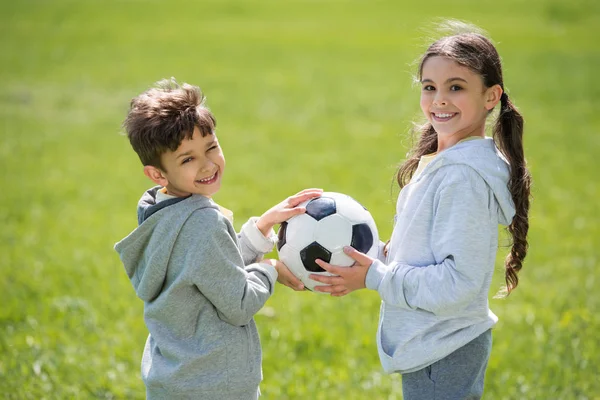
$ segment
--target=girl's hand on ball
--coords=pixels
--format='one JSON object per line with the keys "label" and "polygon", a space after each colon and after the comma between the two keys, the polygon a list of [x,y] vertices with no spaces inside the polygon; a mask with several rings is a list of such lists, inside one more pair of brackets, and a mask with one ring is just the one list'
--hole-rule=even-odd
{"label": "girl's hand on ball", "polygon": [[314,290],[320,292],[329,293],[333,296],[340,297],[359,289],[365,288],[366,275],[374,259],[362,253],[351,247],[345,247],[343,251],[357,262],[352,267],[342,267],[334,266],[322,260],[316,260],[316,263],[325,270],[336,276],[327,276],[311,274],[310,278],[316,281],[326,284],[328,286],[316,286]]}
{"label": "girl's hand on ball", "polygon": [[307,200],[321,196],[324,190],[312,188],[301,191],[296,194],[285,199],[285,200],[269,209],[257,220],[256,225],[259,230],[267,237],[274,225],[279,224],[287,220],[296,215],[302,214],[307,210],[303,207],[298,207],[298,205]]}
{"label": "girl's hand on ball", "polygon": [[383,254],[385,258],[386,256],[387,258],[389,249],[390,241],[392,240],[388,240],[385,244],[383,250]]}
{"label": "girl's hand on ball", "polygon": [[292,273],[285,264],[278,260],[270,259],[266,261],[276,269],[278,273],[278,277],[277,281],[282,284],[296,291],[303,291],[304,287],[303,283],[295,276]]}

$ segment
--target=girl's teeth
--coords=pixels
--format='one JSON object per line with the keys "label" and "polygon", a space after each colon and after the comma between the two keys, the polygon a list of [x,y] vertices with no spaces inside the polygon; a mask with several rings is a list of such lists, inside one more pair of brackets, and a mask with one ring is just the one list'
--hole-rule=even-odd
{"label": "girl's teeth", "polygon": [[454,114],[434,114],[436,117],[441,118],[448,118],[452,116]]}

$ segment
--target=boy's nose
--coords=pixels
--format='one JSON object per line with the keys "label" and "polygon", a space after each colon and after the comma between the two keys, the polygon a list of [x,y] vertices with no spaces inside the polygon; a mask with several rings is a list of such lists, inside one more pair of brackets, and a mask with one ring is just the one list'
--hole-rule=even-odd
{"label": "boy's nose", "polygon": [[202,171],[204,172],[208,172],[211,171],[214,165],[213,161],[207,160],[202,167]]}

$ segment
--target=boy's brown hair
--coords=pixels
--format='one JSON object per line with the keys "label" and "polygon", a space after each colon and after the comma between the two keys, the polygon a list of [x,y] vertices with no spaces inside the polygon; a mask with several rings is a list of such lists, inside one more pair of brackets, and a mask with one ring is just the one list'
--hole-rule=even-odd
{"label": "boy's brown hair", "polygon": [[184,83],[179,85],[174,78],[159,81],[150,89],[131,100],[129,112],[123,124],[131,145],[144,166],[149,165],[165,170],[161,164],[161,155],[167,151],[175,151],[184,139],[189,139],[193,136],[194,128],[197,126],[202,136],[213,134],[216,127],[216,119],[210,111],[204,104],[205,98],[199,87]]}

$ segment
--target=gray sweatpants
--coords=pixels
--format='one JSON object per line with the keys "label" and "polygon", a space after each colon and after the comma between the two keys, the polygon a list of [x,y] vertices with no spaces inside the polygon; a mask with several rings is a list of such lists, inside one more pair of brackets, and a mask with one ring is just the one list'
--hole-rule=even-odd
{"label": "gray sweatpants", "polygon": [[473,400],[482,398],[485,373],[492,346],[492,337],[490,329],[473,340],[442,359],[418,371],[402,375],[403,400]]}

